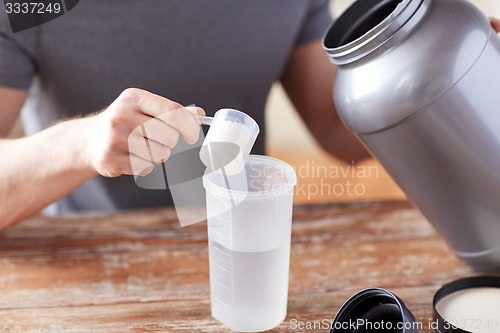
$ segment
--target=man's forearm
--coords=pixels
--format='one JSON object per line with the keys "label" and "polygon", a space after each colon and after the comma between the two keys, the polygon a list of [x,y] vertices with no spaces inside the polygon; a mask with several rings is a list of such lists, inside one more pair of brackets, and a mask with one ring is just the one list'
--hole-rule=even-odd
{"label": "man's forearm", "polygon": [[[23,219],[36,213],[49,204],[63,197],[91,178],[99,174],[106,177],[117,177],[123,175],[145,175],[153,170],[155,164],[164,163],[181,136],[187,144],[193,144],[198,141],[200,130],[198,118],[206,114],[202,108],[185,108],[176,102],[144,90],[133,88],[127,88],[105,110],[92,116],[63,122],[32,136],[15,140],[0,140],[0,229]],[[2,96],[0,87],[0,101]]]}
{"label": "man's forearm", "polygon": [[61,198],[97,174],[85,158],[84,149],[86,129],[90,118],[83,118],[60,123],[34,135],[20,139],[6,140],[0,140],[0,229],[35,214],[51,203]]}
{"label": "man's forearm", "polygon": [[329,129],[324,129],[315,135],[317,140],[326,151],[343,161],[349,163],[356,163],[372,156],[369,153],[366,149],[351,131],[349,131],[342,123],[338,122]]}

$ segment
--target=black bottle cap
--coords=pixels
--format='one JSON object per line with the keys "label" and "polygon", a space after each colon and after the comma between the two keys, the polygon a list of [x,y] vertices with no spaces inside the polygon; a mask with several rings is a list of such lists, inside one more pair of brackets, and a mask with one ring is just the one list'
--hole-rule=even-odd
{"label": "black bottle cap", "polygon": [[433,303],[434,319],[437,324],[436,332],[439,333],[473,333],[472,332],[457,327],[448,321],[439,314],[436,308],[437,304],[445,297],[459,291],[472,288],[500,288],[500,276],[479,276],[477,277],[473,277],[461,279],[447,284],[440,288],[436,293],[434,297]]}
{"label": "black bottle cap", "polygon": [[371,288],[362,291],[350,298],[341,308],[331,325],[330,333],[358,333],[381,332],[408,333],[418,333],[418,325],[413,315],[407,308],[403,302],[395,295],[387,290],[379,288]]}

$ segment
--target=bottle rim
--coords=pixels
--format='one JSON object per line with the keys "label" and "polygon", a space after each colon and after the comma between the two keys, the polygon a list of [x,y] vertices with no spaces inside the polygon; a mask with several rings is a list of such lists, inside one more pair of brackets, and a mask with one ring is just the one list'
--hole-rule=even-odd
{"label": "bottle rim", "polygon": [[[270,188],[256,191],[252,190],[247,190],[243,191],[220,186],[215,183],[213,177],[216,177],[215,180],[220,180],[220,177],[223,177],[222,173],[214,172],[206,172],[202,179],[203,185],[208,194],[229,198],[233,197],[236,198],[263,199],[276,196],[293,194],[293,189],[297,183],[297,176],[295,171],[292,166],[285,162],[276,158],[260,155],[252,155],[251,153],[245,162],[245,166],[251,168],[249,169],[256,168],[261,172],[265,171],[262,169],[268,168],[278,172],[280,176],[287,180],[286,182]],[[246,173],[244,176],[247,177]]]}
{"label": "bottle rim", "polygon": [[[384,0],[380,1],[366,0],[358,0],[341,15],[327,30],[322,41],[323,47],[330,57],[331,62],[337,65],[349,64],[366,56],[386,46],[384,50],[402,41],[426,13],[430,5],[431,0]],[[397,6],[384,18],[380,20],[380,16],[384,14],[395,5]],[[359,36],[356,35],[356,29],[367,30]],[[379,22],[374,24],[374,20]]]}

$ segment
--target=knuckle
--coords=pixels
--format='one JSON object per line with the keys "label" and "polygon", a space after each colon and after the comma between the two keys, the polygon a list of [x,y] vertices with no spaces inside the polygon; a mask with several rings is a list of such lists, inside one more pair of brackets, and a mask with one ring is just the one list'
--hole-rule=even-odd
{"label": "knuckle", "polygon": [[139,101],[141,97],[141,93],[140,89],[136,88],[127,88],[120,94],[119,99],[120,102],[126,105],[136,105]]}
{"label": "knuckle", "polygon": [[154,161],[156,163],[161,163],[165,161],[170,157],[171,153],[171,149],[167,147],[163,147],[156,155]]}
{"label": "knuckle", "polygon": [[184,107],[180,104],[176,102],[171,102],[167,107],[167,111],[169,112],[173,112],[178,111],[184,109]]}
{"label": "knuckle", "polygon": [[142,135],[142,127],[134,121],[134,117],[124,109],[116,110],[108,117],[107,125],[108,135],[112,136],[121,135],[128,135],[137,134]]}
{"label": "knuckle", "polygon": [[126,109],[115,105],[108,108],[103,115],[103,129],[108,130],[108,134],[121,129],[125,127],[128,123],[128,119]]}
{"label": "knuckle", "polygon": [[114,112],[109,119],[109,130],[112,132],[119,131],[122,127],[125,121],[124,117],[122,116],[121,112]]}

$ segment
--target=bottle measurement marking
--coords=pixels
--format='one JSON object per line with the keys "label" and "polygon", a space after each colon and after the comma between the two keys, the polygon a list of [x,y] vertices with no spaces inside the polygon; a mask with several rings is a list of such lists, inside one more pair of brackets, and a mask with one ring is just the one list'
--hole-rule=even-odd
{"label": "bottle measurement marking", "polygon": [[230,271],[223,267],[217,263],[216,262],[216,266],[223,271],[227,273],[230,273]]}
{"label": "bottle measurement marking", "polygon": [[223,301],[218,298],[214,297],[214,300],[223,305],[227,307],[230,307],[230,305]]}
{"label": "bottle measurement marking", "polygon": [[215,237],[213,238],[219,240],[216,238],[222,239],[229,240],[229,237],[219,232],[214,230],[213,233],[213,234]]}
{"label": "bottle measurement marking", "polygon": [[227,253],[219,248],[218,247],[214,247],[217,251],[218,249],[218,252],[223,254],[227,257],[231,256],[229,255],[231,254]]}
{"label": "bottle measurement marking", "polygon": [[226,289],[226,290],[230,290],[230,288],[221,282],[217,280],[215,282],[219,285]]}

